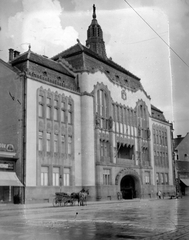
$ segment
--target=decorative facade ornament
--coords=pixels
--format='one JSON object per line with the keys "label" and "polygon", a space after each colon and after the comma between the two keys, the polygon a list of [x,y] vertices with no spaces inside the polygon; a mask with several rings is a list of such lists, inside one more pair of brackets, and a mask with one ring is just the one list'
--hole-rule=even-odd
{"label": "decorative facade ornament", "polygon": [[138,135],[140,138],[141,134],[141,127],[139,122],[138,127]]}
{"label": "decorative facade ornament", "polygon": [[98,113],[96,111],[95,120],[96,127],[99,127],[100,125],[100,118]]}
{"label": "decorative facade ornament", "polygon": [[113,126],[113,119],[110,115],[109,122],[109,129],[112,130]]}
{"label": "decorative facade ornament", "polygon": [[150,129],[148,127],[147,132],[147,138],[150,139],[151,133]]}
{"label": "decorative facade ornament", "polygon": [[126,91],[124,90],[121,91],[121,96],[123,100],[126,100],[127,98]]}

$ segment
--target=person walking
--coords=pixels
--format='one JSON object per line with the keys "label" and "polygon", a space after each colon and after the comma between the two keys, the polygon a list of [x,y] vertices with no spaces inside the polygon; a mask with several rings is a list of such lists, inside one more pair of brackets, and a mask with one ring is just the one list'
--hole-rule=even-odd
{"label": "person walking", "polygon": [[163,198],[162,197],[162,193],[159,189],[158,194],[159,199]]}

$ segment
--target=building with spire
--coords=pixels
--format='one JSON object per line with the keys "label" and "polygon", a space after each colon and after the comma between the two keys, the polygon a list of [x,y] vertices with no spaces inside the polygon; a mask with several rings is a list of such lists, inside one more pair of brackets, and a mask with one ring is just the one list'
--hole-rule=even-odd
{"label": "building with spire", "polygon": [[[44,57],[35,53],[29,48],[27,52],[13,56],[15,51],[11,49],[7,72],[11,68],[18,71],[17,78],[9,81],[16,86],[15,91],[19,90],[20,104],[16,106],[19,117],[10,112],[10,118],[16,123],[20,119],[19,127],[21,134],[17,136],[16,152],[19,153],[17,162],[19,167],[14,169],[23,186],[19,192],[22,202],[51,201],[55,193],[59,191],[68,193],[79,192],[82,188],[89,189],[89,200],[95,200],[116,199],[119,192],[124,199],[155,197],[158,189],[167,194],[174,191],[172,157],[172,126],[165,118],[162,111],[151,104],[151,99],[144,89],[139,78],[107,57],[103,36],[103,32],[97,21],[96,9],[93,4],[92,21],[87,31],[86,46],[82,45],[78,39],[75,45],[51,58]],[[5,96],[9,88],[2,75],[0,85],[4,84]],[[8,130],[1,130],[1,142]],[[23,171],[18,171],[20,166]],[[14,190],[13,195],[19,190]],[[5,141],[11,141],[11,138]]]}

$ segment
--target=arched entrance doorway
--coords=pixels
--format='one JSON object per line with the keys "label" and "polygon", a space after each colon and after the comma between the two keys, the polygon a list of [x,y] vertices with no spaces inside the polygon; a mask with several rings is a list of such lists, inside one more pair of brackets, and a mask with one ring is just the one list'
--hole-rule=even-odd
{"label": "arched entrance doorway", "polygon": [[136,190],[135,181],[134,177],[130,175],[128,175],[124,176],[121,180],[120,185],[120,190],[122,193],[123,200],[124,199],[131,199],[136,198]]}

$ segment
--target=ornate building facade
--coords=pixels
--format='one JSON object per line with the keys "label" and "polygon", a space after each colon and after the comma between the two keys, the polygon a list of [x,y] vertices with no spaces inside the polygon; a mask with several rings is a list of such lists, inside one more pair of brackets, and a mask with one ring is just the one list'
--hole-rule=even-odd
{"label": "ornate building facade", "polygon": [[113,199],[117,198],[117,193],[121,192],[124,199],[133,198],[147,198],[156,196],[156,192],[160,189],[166,194],[174,190],[173,181],[172,150],[172,143],[171,124],[166,120],[160,110],[151,105],[151,100],[145,91],[139,78],[108,58],[106,54],[105,44],[103,40],[103,32],[96,18],[96,10],[93,6],[92,21],[87,32],[86,46],[83,46],[80,42],[50,59],[32,52],[30,48],[27,52],[13,56],[14,50],[10,50],[10,64],[12,68],[19,70],[17,83],[13,78],[15,84],[21,84],[21,103],[19,107],[22,123],[21,127],[24,138],[18,136],[18,143],[19,160],[22,164],[23,171],[17,174],[24,185],[22,195],[23,202],[45,201],[51,199],[56,191],[61,191],[69,193],[79,191],[83,188],[89,189],[90,194],[89,199],[94,200]]}

